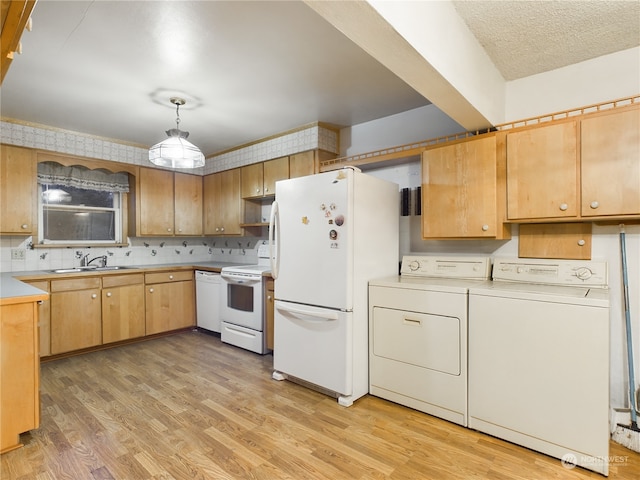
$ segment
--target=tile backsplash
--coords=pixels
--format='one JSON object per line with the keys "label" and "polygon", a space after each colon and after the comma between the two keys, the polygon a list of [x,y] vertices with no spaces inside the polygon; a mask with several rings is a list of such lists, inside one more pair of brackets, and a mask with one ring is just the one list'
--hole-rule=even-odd
{"label": "tile backsplash", "polygon": [[[81,257],[89,253],[89,259],[103,255],[107,256],[108,265],[129,266],[207,262],[216,261],[243,264],[257,264],[257,249],[259,244],[266,241],[264,238],[253,237],[231,238],[156,238],[129,238],[129,246],[121,247],[62,248],[32,247],[32,237],[12,236],[1,236],[0,241],[0,271],[7,272],[46,270],[79,266]],[[11,259],[14,251],[24,253],[24,259]]]}

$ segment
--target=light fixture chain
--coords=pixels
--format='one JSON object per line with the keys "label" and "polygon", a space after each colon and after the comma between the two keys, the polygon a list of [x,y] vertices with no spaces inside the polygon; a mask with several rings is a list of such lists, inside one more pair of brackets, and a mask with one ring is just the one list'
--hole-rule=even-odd
{"label": "light fixture chain", "polygon": [[177,116],[176,121],[176,125],[179,130],[180,117],[179,116],[179,109],[180,103],[178,102],[176,102],[176,114]]}

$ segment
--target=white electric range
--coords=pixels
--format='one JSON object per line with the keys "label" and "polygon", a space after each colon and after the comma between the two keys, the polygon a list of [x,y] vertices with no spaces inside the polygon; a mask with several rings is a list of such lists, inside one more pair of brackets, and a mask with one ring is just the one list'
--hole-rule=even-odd
{"label": "white electric range", "polygon": [[467,389],[467,356],[468,288],[488,282],[491,264],[489,257],[449,257],[405,256],[402,261],[401,275],[369,281],[369,339],[370,381],[369,390],[371,394],[465,426],[468,422]]}
{"label": "white electric range", "polygon": [[225,267],[221,270],[222,288],[220,312],[221,322],[221,341],[230,344],[261,354],[267,353],[265,329],[264,292],[264,273],[270,271],[269,254],[269,246],[264,242],[258,246],[258,263],[253,265],[244,265]]}

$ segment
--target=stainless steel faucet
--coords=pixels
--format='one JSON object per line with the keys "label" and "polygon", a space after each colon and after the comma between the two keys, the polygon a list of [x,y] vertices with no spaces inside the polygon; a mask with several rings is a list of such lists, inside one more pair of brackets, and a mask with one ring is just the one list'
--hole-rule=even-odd
{"label": "stainless steel faucet", "polygon": [[107,265],[107,255],[97,256],[92,259],[87,261],[89,254],[86,255],[81,258],[81,267],[85,267],[91,265],[91,263],[97,260],[101,261],[100,262],[100,267],[106,267]]}

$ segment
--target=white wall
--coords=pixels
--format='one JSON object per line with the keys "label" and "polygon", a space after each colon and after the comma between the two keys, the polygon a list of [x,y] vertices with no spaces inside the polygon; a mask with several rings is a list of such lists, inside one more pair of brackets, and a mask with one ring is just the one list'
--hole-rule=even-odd
{"label": "white wall", "polygon": [[533,117],[634,96],[640,94],[640,46],[540,74],[509,82],[506,87],[506,122]]}

